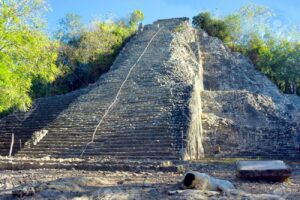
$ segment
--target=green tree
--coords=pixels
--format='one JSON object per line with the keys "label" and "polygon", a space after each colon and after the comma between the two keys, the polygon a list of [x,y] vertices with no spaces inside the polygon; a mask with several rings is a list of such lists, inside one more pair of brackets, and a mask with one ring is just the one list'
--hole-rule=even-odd
{"label": "green tree", "polygon": [[273,54],[273,58],[272,62],[270,62],[271,67],[272,65],[276,76],[275,76],[278,83],[278,84],[283,91],[287,93],[296,94],[300,85],[300,63],[299,65],[300,58],[299,60],[300,52],[299,43],[292,43],[288,41],[284,40],[283,39],[274,49],[272,53]]}
{"label": "green tree", "polygon": [[59,35],[60,41],[61,42],[58,60],[65,72],[65,76],[57,80],[52,88],[55,92],[60,91],[64,93],[87,85],[97,80],[101,74],[108,71],[123,44],[136,32],[139,21],[143,20],[144,16],[142,12],[136,9],[126,20],[114,20],[108,19],[103,21],[95,20],[86,28],[82,28],[80,21],[80,17],[73,15],[67,15],[63,20],[62,18],[60,28],[56,35]]}
{"label": "green tree", "polygon": [[220,38],[222,41],[227,42],[231,40],[231,36],[229,26],[222,20],[217,19],[213,18],[209,12],[203,12],[205,13],[200,13],[200,14],[194,17],[192,22],[194,26],[194,27],[204,29],[209,35]]}
{"label": "green tree", "polygon": [[241,49],[254,63],[257,69],[258,69],[273,80],[283,92],[295,94],[299,89],[299,68],[298,60],[299,50],[297,47],[297,39],[300,35],[296,30],[284,32],[284,37],[275,33],[278,31],[273,28],[269,22],[276,14],[266,7],[251,4],[241,8],[238,12],[243,25],[241,39],[237,44],[240,45]]}
{"label": "green tree", "polygon": [[233,14],[229,15],[224,18],[224,23],[226,24],[228,31],[229,29],[230,34],[231,35],[227,37],[227,41],[226,41],[228,46],[234,50],[234,51],[238,49],[238,44],[241,38],[242,34],[242,22],[240,16],[236,14]]}
{"label": "green tree", "polygon": [[2,0],[0,3],[0,112],[4,112],[13,108],[16,108],[22,110],[26,110],[31,104],[30,92],[33,78],[39,77],[48,82],[54,81],[55,77],[61,72],[55,64],[57,57],[56,50],[57,44],[52,42],[43,32],[43,22],[40,20],[46,7],[45,1],[39,0]]}
{"label": "green tree", "polygon": [[82,17],[76,14],[67,14],[64,18],[60,20],[59,24],[59,28],[57,32],[54,34],[55,38],[59,40],[64,43],[70,43],[75,42],[80,39],[81,34],[85,31],[85,28],[82,22],[81,21]]}
{"label": "green tree", "polygon": [[242,7],[236,12],[235,11],[235,15],[238,15],[243,25],[243,35],[247,35],[247,33],[257,32],[261,35],[262,35],[270,30],[269,22],[271,18],[276,14],[266,6],[261,6],[254,4],[251,3],[247,5]]}
{"label": "green tree", "polygon": [[130,26],[134,29],[136,29],[139,22],[144,20],[144,15],[142,11],[140,10],[136,10],[131,14],[129,22]]}

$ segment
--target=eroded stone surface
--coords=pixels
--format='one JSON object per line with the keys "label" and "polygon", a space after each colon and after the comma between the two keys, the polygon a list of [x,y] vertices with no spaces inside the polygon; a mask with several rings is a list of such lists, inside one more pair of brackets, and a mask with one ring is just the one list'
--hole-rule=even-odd
{"label": "eroded stone surface", "polygon": [[293,95],[286,95],[281,92],[274,83],[256,69],[248,58],[238,53],[232,52],[217,38],[207,36],[204,32],[200,35],[201,41],[201,50],[203,57],[203,70],[204,90],[201,95],[203,108],[202,121],[204,137],[204,149],[206,156],[221,157],[236,157],[284,159],[299,159],[300,156],[296,140],[299,126],[300,102],[300,98]]}
{"label": "eroded stone surface", "polygon": [[37,145],[38,143],[39,142],[47,135],[48,131],[44,129],[40,130],[42,131],[38,131],[34,132],[31,139],[25,143],[25,147],[31,148],[33,146]]}

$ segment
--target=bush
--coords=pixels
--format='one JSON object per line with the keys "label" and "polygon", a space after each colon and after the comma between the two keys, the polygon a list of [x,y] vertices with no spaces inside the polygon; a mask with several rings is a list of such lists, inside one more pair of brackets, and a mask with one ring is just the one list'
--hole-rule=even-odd
{"label": "bush", "polygon": [[204,29],[209,35],[220,38],[221,40],[225,42],[230,40],[231,36],[229,27],[227,25],[223,20],[213,19],[210,13],[208,12],[203,12],[205,13],[200,13],[200,14],[194,17],[192,22],[194,26],[194,27]]}

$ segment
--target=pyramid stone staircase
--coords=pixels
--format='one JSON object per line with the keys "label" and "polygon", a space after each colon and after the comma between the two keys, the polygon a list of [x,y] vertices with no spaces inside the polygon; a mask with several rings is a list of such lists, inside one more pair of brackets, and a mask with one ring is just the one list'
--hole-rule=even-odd
{"label": "pyramid stone staircase", "polygon": [[[193,29],[189,28],[183,33],[174,34],[174,29],[178,26],[189,26],[186,18],[179,19],[161,20],[145,27],[144,31],[134,36],[121,52],[115,61],[110,71],[105,74],[95,83],[87,88],[65,95],[39,99],[35,102],[35,106],[27,113],[13,114],[1,120],[0,125],[1,130],[0,147],[0,155],[8,155],[12,132],[15,136],[15,143],[13,147],[14,157],[28,157],[39,158],[47,156],[54,158],[92,158],[131,159],[176,160],[201,157],[200,115],[194,116],[190,109],[190,100],[193,99],[195,82],[200,82],[199,75],[199,62],[189,65],[191,52],[198,59],[200,52],[194,51],[190,52],[182,45],[188,45],[191,50],[197,42],[196,34]],[[36,141],[32,141],[35,135],[42,130],[46,131],[46,135]],[[187,61],[178,56],[178,49],[185,53]],[[193,122],[189,121],[190,117],[200,119]],[[201,108],[200,104],[196,104],[196,110]],[[188,34],[188,38],[183,37]]]}
{"label": "pyramid stone staircase", "polygon": [[254,68],[249,59],[237,53],[233,53],[218,39],[207,35],[204,31],[192,29],[187,18],[176,18],[177,19],[160,20],[146,26],[128,42],[118,56],[110,70],[95,83],[86,88],[64,95],[38,99],[30,111],[25,113],[14,113],[0,120],[0,155],[7,156],[10,148],[12,132],[14,136],[13,155],[17,158],[78,158],[102,160],[117,160],[120,166],[124,160],[152,162],[170,160],[190,160],[208,157],[224,158],[229,157],[299,159],[299,144],[296,139],[300,131],[299,119],[300,115],[300,99],[296,96],[282,94],[274,84]]}
{"label": "pyramid stone staircase", "polygon": [[0,136],[1,134],[0,143],[0,155],[6,156],[9,155],[10,148],[12,139],[12,134],[14,134],[14,143],[13,154],[14,154],[23,148],[26,141],[30,140],[34,132],[39,131],[55,120],[57,116],[65,109],[79,96],[84,94],[88,90],[79,90],[74,92],[64,95],[46,98],[36,100],[33,104],[31,108],[28,112],[16,112],[0,120]]}

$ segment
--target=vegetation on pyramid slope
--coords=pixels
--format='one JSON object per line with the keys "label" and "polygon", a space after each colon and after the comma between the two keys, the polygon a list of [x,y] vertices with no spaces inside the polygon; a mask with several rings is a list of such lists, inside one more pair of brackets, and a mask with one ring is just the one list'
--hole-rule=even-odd
{"label": "vegetation on pyramid slope", "polygon": [[288,30],[284,29],[285,24],[281,25],[284,27],[274,27],[272,23],[276,13],[265,7],[250,4],[250,5],[243,7],[233,14],[220,18],[214,17],[208,12],[201,13],[193,18],[193,26],[206,30],[208,34],[219,38],[224,42],[234,51],[238,51],[249,57],[257,69],[269,77],[283,92],[291,94],[300,94],[300,59],[300,34],[295,27],[290,26]]}

